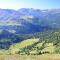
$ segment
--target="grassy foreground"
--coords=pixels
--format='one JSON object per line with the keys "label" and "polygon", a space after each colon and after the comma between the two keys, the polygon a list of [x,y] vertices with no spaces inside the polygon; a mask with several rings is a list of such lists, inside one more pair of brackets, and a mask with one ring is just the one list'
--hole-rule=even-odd
{"label": "grassy foreground", "polygon": [[50,55],[46,54],[47,55],[34,55],[36,56],[32,55],[28,55],[30,56],[24,55],[0,55],[0,60],[60,60],[60,55],[59,54],[55,54],[54,56],[54,54]]}

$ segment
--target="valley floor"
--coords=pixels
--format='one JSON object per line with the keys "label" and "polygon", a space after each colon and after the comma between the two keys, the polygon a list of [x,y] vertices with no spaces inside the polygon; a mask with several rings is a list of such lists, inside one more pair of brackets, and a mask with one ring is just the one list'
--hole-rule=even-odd
{"label": "valley floor", "polygon": [[30,56],[24,55],[0,55],[0,60],[60,60],[60,54],[47,54],[43,55],[28,55]]}

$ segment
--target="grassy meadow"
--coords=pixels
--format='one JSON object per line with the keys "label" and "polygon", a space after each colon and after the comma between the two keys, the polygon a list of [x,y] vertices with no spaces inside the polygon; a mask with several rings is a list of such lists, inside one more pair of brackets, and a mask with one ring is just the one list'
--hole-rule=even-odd
{"label": "grassy meadow", "polygon": [[51,54],[48,54],[44,55],[27,55],[29,56],[25,55],[0,55],[0,60],[60,60],[60,55],[59,54],[55,54],[54,56],[54,54],[50,55]]}
{"label": "grassy meadow", "polygon": [[32,36],[32,38],[27,39],[17,43],[15,43],[11,45],[10,45],[9,49],[0,49],[0,60],[60,60],[60,32],[56,33],[58,32],[51,32],[47,33],[38,33]]}
{"label": "grassy meadow", "polygon": [[[16,44],[10,46],[9,50],[0,50],[0,60],[60,60],[60,54],[57,54],[56,53],[54,54],[54,52],[56,47],[53,44],[53,43],[46,43],[45,41],[42,41],[41,43],[39,42],[39,38],[36,38],[36,39],[27,39],[28,40],[22,41],[21,43],[16,43]],[[41,51],[42,54],[41,55],[35,55],[35,52],[36,54],[39,53],[40,50],[37,49],[37,46],[38,48],[42,48]],[[20,53],[16,53],[20,51],[20,49],[23,49],[26,48],[26,51],[25,50],[23,52],[21,51],[22,55]],[[26,52],[27,51],[28,52],[29,51],[30,54],[28,55],[27,53],[24,54],[24,52]],[[32,46],[33,48],[32,47],[30,51],[28,47],[31,47]],[[46,51],[50,53],[43,53],[43,52],[46,52]],[[37,50],[39,50],[37,51]],[[42,47],[43,47],[43,48]]]}

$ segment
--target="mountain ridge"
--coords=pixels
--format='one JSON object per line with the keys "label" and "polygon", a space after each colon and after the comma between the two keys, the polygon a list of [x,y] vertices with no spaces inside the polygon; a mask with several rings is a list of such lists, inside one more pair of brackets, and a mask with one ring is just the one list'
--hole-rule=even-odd
{"label": "mountain ridge", "polygon": [[[30,31],[31,32],[32,25],[34,29],[32,29],[33,32],[35,30],[37,29],[37,31],[36,32],[38,32],[38,30],[40,30],[43,31],[45,29],[49,30],[49,29],[60,28],[60,21],[59,18],[60,18],[60,9],[51,9],[49,10],[48,8],[47,10],[33,9],[32,7],[30,10],[29,8],[22,8],[18,10],[12,10],[12,9],[0,9],[0,28],[3,29],[5,25],[6,27],[8,26],[11,27],[11,26],[20,26],[20,28],[25,29],[26,31]],[[1,28],[1,26],[3,27]],[[12,28],[9,28],[12,29]],[[36,28],[36,27],[38,27]],[[8,30],[8,28],[7,29]],[[19,30],[17,29],[17,30]],[[14,27],[13,28],[14,28]],[[41,27],[42,27],[42,28]],[[44,27],[44,28],[43,27]],[[48,28],[49,27],[49,28]],[[40,28],[41,28],[41,29]],[[42,29],[43,28],[43,29]],[[20,30],[21,30],[21,29]]]}

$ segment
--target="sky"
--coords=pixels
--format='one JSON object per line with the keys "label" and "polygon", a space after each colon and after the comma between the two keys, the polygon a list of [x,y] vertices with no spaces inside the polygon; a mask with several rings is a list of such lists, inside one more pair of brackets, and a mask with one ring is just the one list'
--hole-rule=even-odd
{"label": "sky", "polygon": [[13,9],[17,10],[21,8],[28,8],[41,9],[59,9],[60,7],[60,0],[0,0],[0,8],[5,9]]}

